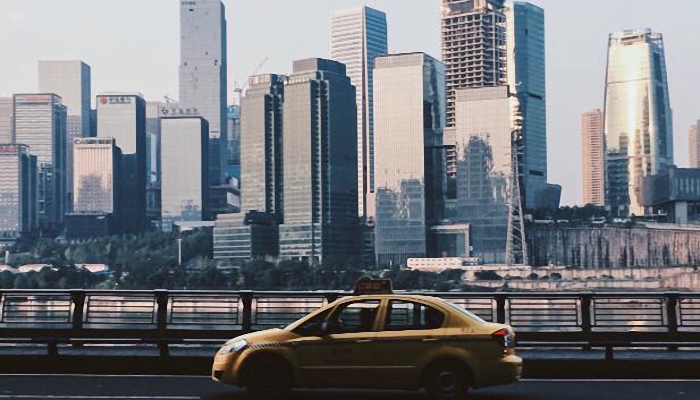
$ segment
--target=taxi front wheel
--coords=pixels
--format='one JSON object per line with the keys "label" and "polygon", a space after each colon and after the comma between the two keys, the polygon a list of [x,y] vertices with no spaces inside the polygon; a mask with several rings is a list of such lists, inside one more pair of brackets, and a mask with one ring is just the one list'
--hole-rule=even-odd
{"label": "taxi front wheel", "polygon": [[469,374],[467,368],[459,363],[450,361],[438,363],[430,367],[425,378],[425,383],[426,389],[431,399],[466,399],[469,388]]}
{"label": "taxi front wheel", "polygon": [[276,399],[290,392],[292,388],[293,380],[291,372],[288,366],[282,361],[272,358],[263,358],[251,361],[250,365],[245,368],[244,385],[248,392],[253,398],[270,399]]}

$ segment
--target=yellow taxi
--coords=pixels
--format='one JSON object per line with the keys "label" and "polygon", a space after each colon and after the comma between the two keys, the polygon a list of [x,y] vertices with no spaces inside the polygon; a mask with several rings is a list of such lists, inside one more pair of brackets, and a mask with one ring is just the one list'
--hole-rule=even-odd
{"label": "yellow taxi", "polygon": [[392,293],[390,281],[363,279],[358,282],[354,296],[342,298],[314,312],[283,329],[273,329],[244,335],[230,340],[216,354],[212,370],[213,380],[246,388],[251,395],[277,398],[293,388],[349,388],[415,390],[425,388],[433,399],[455,399],[465,397],[469,389],[511,383],[521,379],[522,359],[516,356],[514,348],[515,334],[510,326],[487,322],[465,310],[439,298]]}

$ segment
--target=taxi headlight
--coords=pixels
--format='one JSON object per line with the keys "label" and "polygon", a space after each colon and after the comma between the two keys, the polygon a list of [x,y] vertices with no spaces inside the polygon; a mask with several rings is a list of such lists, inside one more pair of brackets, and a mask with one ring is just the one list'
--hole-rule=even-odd
{"label": "taxi headlight", "polygon": [[243,339],[228,343],[226,344],[221,348],[220,353],[227,355],[233,354],[238,352],[241,351],[247,347],[247,341]]}

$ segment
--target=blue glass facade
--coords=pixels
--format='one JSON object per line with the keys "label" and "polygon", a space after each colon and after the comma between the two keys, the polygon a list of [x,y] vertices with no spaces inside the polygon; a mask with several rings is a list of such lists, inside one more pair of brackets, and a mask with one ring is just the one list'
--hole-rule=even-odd
{"label": "blue glass facade", "polygon": [[294,62],[294,72],[285,87],[283,155],[284,183],[283,197],[284,223],[280,228],[280,255],[284,258],[302,259],[331,265],[342,264],[356,260],[359,254],[357,203],[357,134],[355,89],[346,75],[344,64],[319,58]]}

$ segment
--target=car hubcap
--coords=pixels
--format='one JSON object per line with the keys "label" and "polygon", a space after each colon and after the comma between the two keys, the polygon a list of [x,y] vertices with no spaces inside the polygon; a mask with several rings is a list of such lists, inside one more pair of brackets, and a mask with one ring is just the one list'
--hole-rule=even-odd
{"label": "car hubcap", "polygon": [[456,384],[456,378],[454,373],[450,371],[442,371],[438,376],[438,385],[440,389],[443,393],[448,393],[454,391]]}

